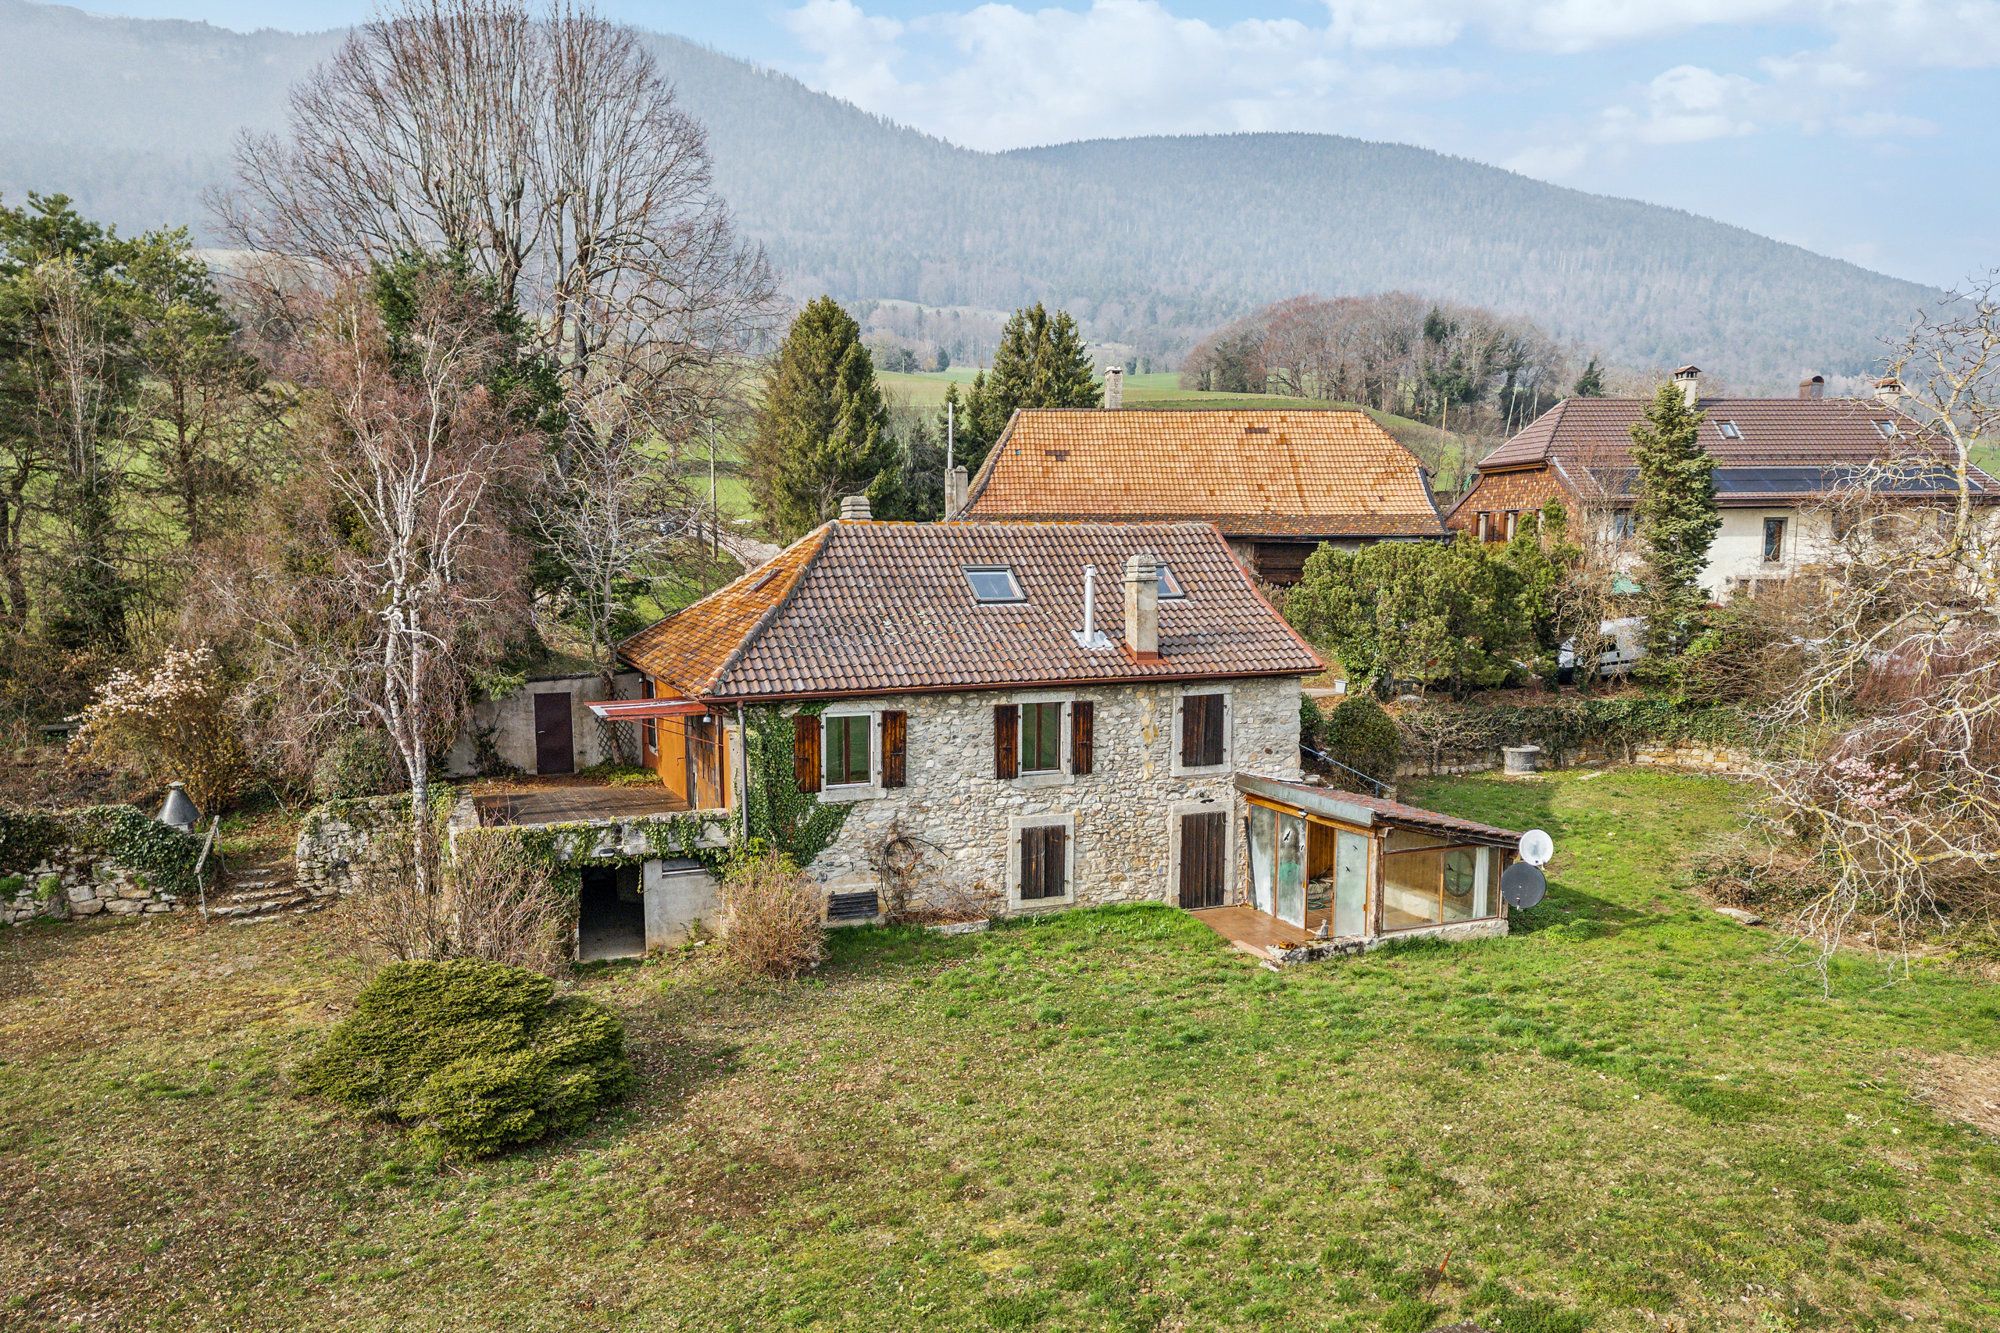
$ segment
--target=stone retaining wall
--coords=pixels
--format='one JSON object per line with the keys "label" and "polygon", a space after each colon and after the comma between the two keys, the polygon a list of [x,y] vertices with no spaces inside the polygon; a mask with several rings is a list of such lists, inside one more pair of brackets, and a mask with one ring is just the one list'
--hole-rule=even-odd
{"label": "stone retaining wall", "polygon": [[[5,811],[6,828],[15,832],[15,842],[33,846],[14,846],[0,834],[0,924],[14,925],[36,918],[67,919],[97,916],[117,918],[162,914],[184,906],[184,895],[170,890],[168,876],[159,870],[148,871],[123,863],[100,845],[119,822],[145,821],[143,812],[107,807],[48,816]],[[198,852],[199,838],[160,826],[147,827],[148,847],[157,854],[164,848],[184,873]]]}
{"label": "stone retaining wall", "polygon": [[[1737,777],[1756,777],[1763,771],[1761,760],[1747,751],[1693,742],[1636,748],[1629,762],[1634,764]],[[1403,762],[1396,771],[1399,779],[1492,772],[1502,769],[1501,749],[1497,747],[1490,750],[1461,755],[1434,767],[1421,760]],[[1577,766],[1583,763],[1625,763],[1624,755],[1585,747],[1572,752],[1567,764],[1556,764],[1547,750],[1542,753],[1542,763],[1549,770]]]}
{"label": "stone retaining wall", "polygon": [[400,873],[401,859],[395,853],[396,839],[383,836],[402,825],[408,817],[409,798],[403,794],[363,799],[336,801],[312,808],[303,818],[294,851],[296,883],[313,897],[335,897],[372,884],[380,874]]}

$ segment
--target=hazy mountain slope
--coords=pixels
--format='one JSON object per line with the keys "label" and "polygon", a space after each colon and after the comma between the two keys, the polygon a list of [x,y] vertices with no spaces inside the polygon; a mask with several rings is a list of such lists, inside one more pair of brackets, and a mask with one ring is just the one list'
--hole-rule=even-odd
{"label": "hazy mountain slope", "polygon": [[[971,152],[883,120],[768,71],[667,36],[653,42],[688,108],[709,125],[719,185],[798,292],[1002,308],[1039,298],[1071,307],[1093,333],[1170,354],[1216,323],[1280,296],[1406,288],[1523,313],[1623,363],[1658,365],[1691,358],[1742,387],[1781,387],[1803,369],[1861,372],[1879,355],[1878,339],[1933,292],[1675,210],[1584,194],[1424,150],[1321,135],[1253,135],[1097,141],[996,155]],[[201,190],[224,180],[236,130],[281,124],[286,86],[334,45],[338,35],[235,34],[195,23],[94,18],[72,9],[0,0],[0,194],[15,199],[28,188],[68,191],[90,212],[133,226],[185,221],[202,232]]]}

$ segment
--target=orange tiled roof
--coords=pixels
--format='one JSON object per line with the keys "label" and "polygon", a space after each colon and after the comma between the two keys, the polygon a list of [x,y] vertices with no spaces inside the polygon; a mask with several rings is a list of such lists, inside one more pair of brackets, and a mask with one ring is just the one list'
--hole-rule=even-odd
{"label": "orange tiled roof", "polygon": [[708,693],[734,652],[783,601],[819,550],[830,529],[822,526],[769,561],[685,609],[634,634],[618,646],[621,658],[690,699]]}
{"label": "orange tiled roof", "polygon": [[1213,522],[1228,536],[1318,537],[1441,536],[1445,531],[1417,459],[1364,413],[1350,409],[1214,411],[1077,409],[1017,411],[970,487],[965,517],[977,519],[1114,519],[1128,521],[1203,520]]}
{"label": "orange tiled roof", "polygon": [[[1210,524],[830,522],[750,577],[781,568],[761,592],[742,580],[634,636],[620,647],[625,660],[692,697],[731,701],[1104,682],[1313,674],[1323,665],[1263,597]],[[1123,626],[1123,564],[1142,551],[1168,565],[1184,595],[1160,603],[1160,660],[1136,662],[1117,645]],[[991,565],[1010,567],[1024,597],[1021,602],[980,604],[973,596],[964,568]],[[1112,646],[1083,648],[1072,635],[1081,625],[1084,566],[1097,568],[1096,618]]]}

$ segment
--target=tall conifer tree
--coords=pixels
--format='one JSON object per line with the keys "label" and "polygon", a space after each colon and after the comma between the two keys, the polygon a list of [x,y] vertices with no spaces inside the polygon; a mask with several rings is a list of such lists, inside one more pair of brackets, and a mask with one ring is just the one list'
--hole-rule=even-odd
{"label": "tall conifer tree", "polygon": [[1064,310],[1050,314],[1040,302],[1014,313],[1003,330],[991,371],[976,375],[959,418],[957,459],[970,470],[976,470],[1017,408],[1085,408],[1099,403],[1102,385],[1094,378],[1090,357],[1074,319]]}
{"label": "tall conifer tree", "polygon": [[751,445],[750,478],[768,522],[781,539],[791,540],[836,514],[842,496],[879,490],[898,463],[884,402],[857,322],[828,296],[811,301],[795,320],[768,371],[763,399]]}
{"label": "tall conifer tree", "polygon": [[1705,416],[1676,385],[1662,384],[1641,420],[1630,428],[1637,474],[1634,516],[1643,567],[1642,603],[1646,619],[1645,643],[1652,674],[1658,675],[1687,645],[1706,597],[1699,582],[1721,522],[1716,500],[1713,459],[1701,443],[1699,431]]}

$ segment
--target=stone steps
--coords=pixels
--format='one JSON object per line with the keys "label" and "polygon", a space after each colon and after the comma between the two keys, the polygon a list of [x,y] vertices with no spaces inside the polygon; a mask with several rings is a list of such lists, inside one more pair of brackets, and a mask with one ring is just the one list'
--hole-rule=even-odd
{"label": "stone steps", "polygon": [[315,897],[297,882],[290,858],[281,854],[267,853],[246,858],[237,864],[224,863],[223,890],[210,900],[207,912],[209,918],[225,920],[233,924],[245,924],[278,916],[312,911],[324,906],[327,900]]}

